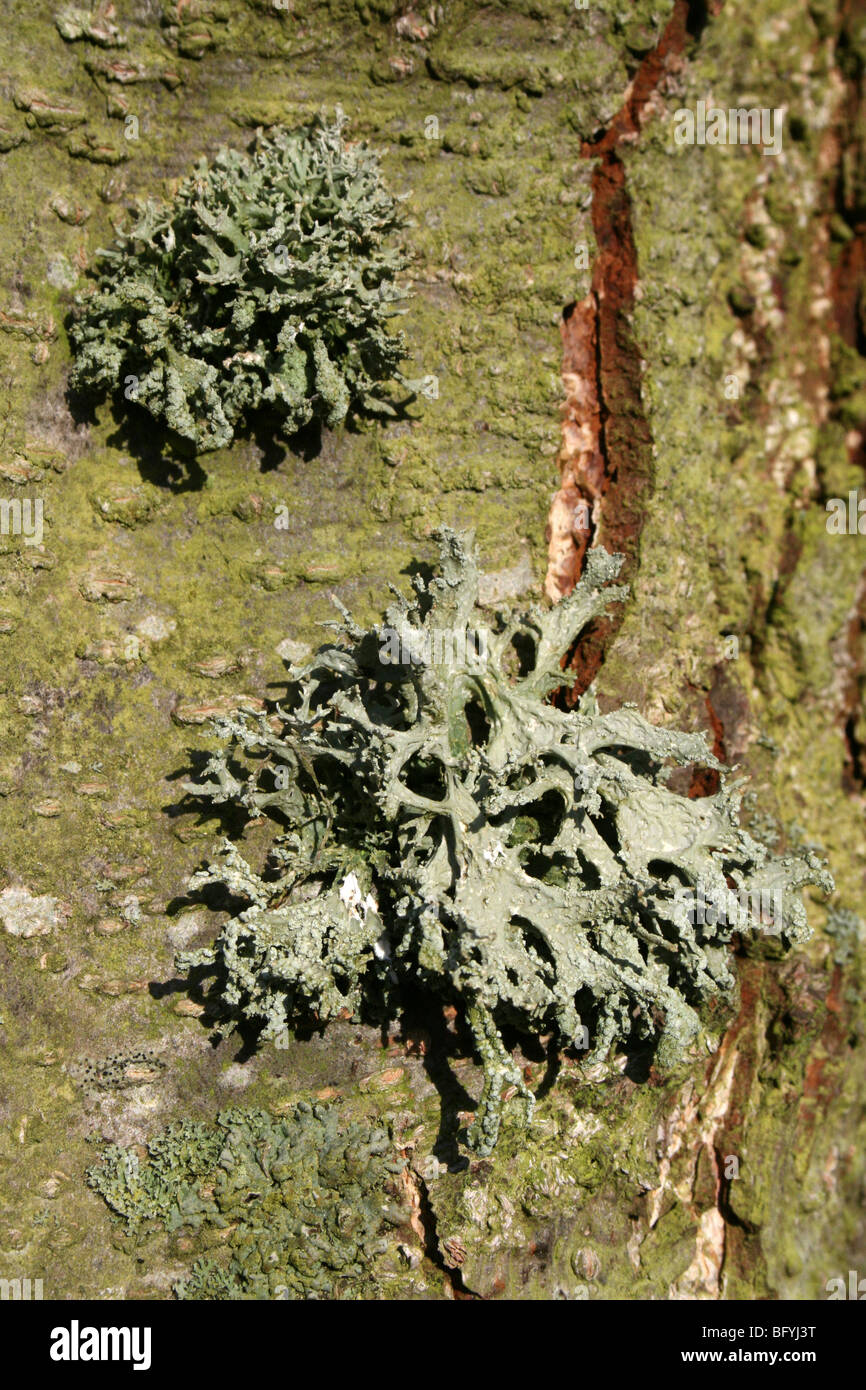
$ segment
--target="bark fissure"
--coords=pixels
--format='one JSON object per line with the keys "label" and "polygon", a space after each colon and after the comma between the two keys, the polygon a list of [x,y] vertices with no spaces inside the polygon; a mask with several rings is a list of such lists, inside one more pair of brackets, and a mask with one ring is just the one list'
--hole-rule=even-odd
{"label": "bark fissure", "polygon": [[440,1238],[436,1214],[430,1199],[427,1181],[409,1168],[405,1178],[406,1185],[411,1191],[414,1216],[413,1227],[422,1239],[425,1256],[442,1275],[447,1283],[455,1300],[483,1300],[483,1295],[467,1287],[464,1281],[459,1262],[461,1249],[453,1247],[446,1258]]}
{"label": "bark fissure", "polygon": [[[639,276],[625,166],[617,151],[623,142],[638,139],[649,105],[672,55],[680,55],[688,41],[703,31],[708,8],[691,0],[679,0],[656,47],[645,57],[609,126],[596,139],[582,143],[581,156],[593,161],[591,216],[598,252],[593,269],[591,290],[583,299],[564,308],[562,320],[564,402],[561,447],[558,458],[562,478],[549,515],[547,594],[555,600],[571,591],[582,573],[587,550],[596,543],[625,554],[624,578],[634,573],[646,504],[653,485],[652,440],[641,393],[642,357],[630,324]],[[597,676],[608,644],[621,619],[606,618],[591,625],[567,663],[577,676],[567,701],[574,702]]]}

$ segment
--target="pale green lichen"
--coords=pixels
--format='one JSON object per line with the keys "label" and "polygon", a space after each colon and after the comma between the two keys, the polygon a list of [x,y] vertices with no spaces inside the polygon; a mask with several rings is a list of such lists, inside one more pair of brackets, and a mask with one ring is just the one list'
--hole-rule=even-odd
{"label": "pale green lichen", "polygon": [[717,794],[692,800],[667,786],[673,765],[719,768],[702,735],[653,728],[631,705],[601,715],[590,691],[572,712],[549,703],[551,693],[568,682],[560,662],[583,628],[628,590],[605,586],[620,570],[621,558],[593,549],[576,590],[555,606],[497,618],[481,640],[477,565],[469,536],[442,530],[439,576],[416,579],[413,603],[398,595],[382,626],[364,631],[344,610],[337,643],[324,646],[307,665],[291,671],[289,699],[275,714],[243,715],[217,722],[227,742],[258,760],[243,780],[222,750],[209,762],[209,781],[188,787],[198,796],[272,815],[282,824],[263,877],[252,871],[235,845],[225,842],[222,860],[192,877],[194,888],[221,883],[248,906],[225,924],[214,946],[181,956],[180,967],[216,971],[230,1019],[255,1022],[267,1038],[279,1039],[295,1021],[398,1008],[400,983],[411,981],[463,1005],[484,1067],[484,1087],[471,1139],[478,1152],[490,1152],[498,1134],[504,1089],[512,1086],[531,1110],[532,1097],[499,1032],[506,1022],[531,1035],[552,1031],[561,1045],[586,1046],[589,1033],[598,1059],[617,1041],[656,1038],[661,1065],[681,1056],[700,1031],[696,1007],[734,985],[727,943],[735,930],[751,927],[777,934],[786,944],[809,935],[799,886],[833,881],[810,852],[777,857],[738,826],[738,790],[723,781]]}
{"label": "pale green lichen", "polygon": [[219,1113],[216,1123],[177,1121],[147,1143],[145,1156],[111,1143],[88,1171],[88,1184],[100,1193],[136,1240],[155,1222],[168,1232],[224,1232],[219,1253],[197,1259],[189,1276],[174,1287],[178,1297],[188,1299],[332,1298],[357,1296],[369,1284],[371,1260],[383,1250],[383,1232],[409,1219],[410,1212],[396,1199],[395,1177],[404,1165],[384,1127],[348,1122],[329,1106],[300,1102],[287,1116],[275,1116],[263,1110],[234,1108]]}
{"label": "pale green lichen", "polygon": [[395,414],[388,387],[397,381],[411,387],[398,368],[405,351],[402,335],[388,328],[408,292],[396,282],[407,261],[403,250],[385,243],[402,224],[400,205],[383,184],[376,155],[364,145],[344,141],[344,117],[339,110],[335,121],[292,132],[276,130],[259,140],[252,155],[225,148],[182,182],[171,204],[145,203],[132,227],[100,255],[97,287],[78,299],[68,328],[75,359],[69,381],[72,394],[112,394],[141,406],[198,452],[227,446],[255,412],[269,412],[283,435],[292,435],[315,418],[332,428],[352,413]]}

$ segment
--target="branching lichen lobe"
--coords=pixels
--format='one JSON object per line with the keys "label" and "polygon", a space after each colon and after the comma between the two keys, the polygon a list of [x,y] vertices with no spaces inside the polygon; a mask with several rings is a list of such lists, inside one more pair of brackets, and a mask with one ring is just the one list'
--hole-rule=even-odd
{"label": "branching lichen lobe", "polygon": [[404,1166],[384,1128],[349,1122],[329,1106],[301,1102],[285,1117],[254,1109],[228,1109],[219,1113],[215,1124],[177,1121],[147,1143],[145,1154],[109,1144],[88,1174],[89,1185],[100,1193],[134,1239],[155,1222],[169,1232],[218,1230],[222,1235],[222,1254],[197,1258],[189,1275],[174,1287],[178,1298],[196,1300],[351,1297],[370,1287],[370,1261],[382,1250],[382,1230],[408,1219],[394,1177]]}
{"label": "branching lichen lobe", "polygon": [[[214,971],[232,1023],[245,1019],[276,1040],[296,1021],[398,1009],[400,984],[408,981],[463,1005],[484,1070],[484,1087],[470,1142],[483,1154],[496,1145],[505,1092],[519,1095],[530,1114],[534,1100],[501,1037],[504,1023],[530,1034],[552,1031],[561,1045],[589,1046],[600,1059],[615,1042],[654,1038],[663,1066],[684,1052],[699,1034],[698,1005],[734,985],[726,943],[744,925],[772,931],[790,944],[809,935],[798,887],[814,881],[829,890],[833,883],[813,854],[776,858],[739,827],[737,786],[694,800],[667,787],[671,765],[701,764],[720,771],[702,736],[654,728],[630,705],[601,715],[590,690],[573,711],[557,709],[547,699],[562,683],[561,658],[585,625],[628,591],[607,585],[620,570],[621,557],[591,549],[582,580],[559,605],[498,618],[479,657],[478,570],[470,536],[442,530],[439,576],[416,579],[413,603],[398,595],[382,626],[364,631],[344,611],[338,642],[322,648],[308,665],[293,671],[289,701],[273,715],[242,715],[217,724],[228,743],[259,761],[242,781],[222,750],[209,763],[209,781],[187,789],[214,802],[237,802],[252,816],[267,811],[283,825],[261,877],[227,841],[220,861],[193,876],[191,887],[221,884],[248,906],[226,923],[213,946],[179,957],[180,968]],[[441,657],[443,632],[452,638],[448,660]]]}
{"label": "branching lichen lobe", "polygon": [[376,157],[368,148],[344,142],[342,113],[335,122],[293,132],[277,130],[259,140],[252,156],[225,148],[181,184],[171,204],[145,203],[136,222],[101,257],[97,288],[79,298],[68,328],[76,360],[69,380],[72,394],[122,393],[199,452],[225,447],[255,411],[271,411],[284,435],[292,435],[316,418],[332,428],[352,413],[395,414],[384,385],[404,380],[398,367],[405,351],[402,336],[387,327],[407,293],[396,281],[405,264],[404,253],[385,242],[401,224],[399,204],[383,185]]}

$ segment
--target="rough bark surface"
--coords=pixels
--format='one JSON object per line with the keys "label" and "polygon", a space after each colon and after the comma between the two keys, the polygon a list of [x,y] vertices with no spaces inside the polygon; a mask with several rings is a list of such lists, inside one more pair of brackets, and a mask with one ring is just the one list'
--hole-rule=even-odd
{"label": "rough bark surface", "polygon": [[[826,503],[866,487],[866,136],[863,114],[866,19],[860,0],[593,3],[535,0],[409,8],[394,1],[117,0],[122,49],[60,36],[53,3],[3,4],[6,66],[0,90],[0,495],[45,500],[43,544],[0,536],[0,894],[0,1277],[43,1278],[46,1297],[165,1297],[200,1249],[200,1237],[185,1231],[131,1243],[83,1181],[95,1134],[138,1145],[178,1116],[209,1119],[228,1102],[287,1109],[299,1098],[327,1098],[351,1116],[387,1116],[411,1162],[402,1180],[408,1212],[374,1276],[380,1294],[416,1298],[825,1298],[827,1280],[866,1267],[866,1087],[863,976],[866,576],[863,535],[830,533]],[[456,1137],[481,1081],[460,1020],[416,1000],[388,1036],[342,1022],[280,1050],[217,1045],[172,965],[174,953],[212,938],[216,919],[183,885],[221,832],[177,788],[208,739],[206,714],[275,695],[283,672],[277,645],[316,643],[331,589],[365,621],[377,615],[441,522],[473,527],[500,596],[567,592],[593,543],[624,551],[631,600],[569,655],[581,689],[595,677],[603,709],[632,699],[652,721],[707,732],[716,751],[751,777],[750,828],[777,846],[809,842],[828,856],[838,893],[808,902],[813,941],[783,960],[767,944],[740,942],[738,1006],[720,1014],[708,1050],[665,1074],[645,1055],[620,1055],[593,1070],[540,1044],[521,1059],[539,1101],[530,1134],[506,1127],[491,1159],[461,1162]],[[201,155],[337,104],[380,149],[390,186],[408,194],[416,296],[405,322],[413,376],[435,376],[439,390],[397,425],[328,434],[301,452],[246,438],[184,473],[164,460],[154,431],[128,432],[108,406],[76,421],[64,396],[69,362],[63,321],[92,257],[132,198],[158,193]],[[676,145],[674,111],[698,102],[785,109],[783,147]],[[267,833],[255,823],[243,833],[244,854],[254,858]]]}

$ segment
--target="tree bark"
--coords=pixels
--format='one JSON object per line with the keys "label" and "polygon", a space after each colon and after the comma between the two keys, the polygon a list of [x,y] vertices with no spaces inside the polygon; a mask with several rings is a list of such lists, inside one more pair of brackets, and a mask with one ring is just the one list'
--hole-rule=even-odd
{"label": "tree bark", "polygon": [[[831,500],[866,497],[864,10],[860,1],[638,0],[627,19],[620,3],[525,0],[479,6],[462,0],[413,12],[392,0],[180,5],[117,4],[125,48],[60,37],[47,2],[8,22],[10,83],[0,114],[6,229],[0,250],[0,373],[7,386],[1,473],[8,496],[44,496],[47,531],[40,547],[1,538],[0,632],[10,651],[2,686],[3,889],[20,884],[42,902],[33,936],[0,931],[3,1177],[10,1215],[0,1219],[0,1267],[46,1279],[46,1296],[166,1296],[182,1252],[169,1244],[131,1252],[82,1178],[93,1133],[137,1144],[178,1116],[210,1117],[229,1099],[271,1106],[318,1094],[356,1115],[389,1115],[405,1141],[410,1227],[393,1238],[381,1288],[413,1298],[825,1298],[828,1280],[865,1267],[863,956],[866,598],[863,533],[830,531]],[[212,916],[184,899],[184,882],[221,831],[181,802],[177,780],[207,741],[207,712],[272,695],[281,673],[278,643],[314,644],[333,588],[362,620],[376,619],[439,523],[475,527],[492,591],[509,600],[568,592],[592,544],[622,551],[631,597],[616,621],[599,622],[569,657],[580,692],[595,679],[602,709],[632,699],[653,722],[705,731],[717,755],[749,777],[744,812],[753,833],[779,849],[808,842],[829,857],[838,892],[808,899],[812,942],[784,958],[759,941],[737,942],[738,998],[714,1017],[705,1051],[663,1075],[646,1055],[621,1055],[591,1071],[540,1043],[515,1052],[540,1100],[530,1134],[506,1127],[491,1159],[460,1162],[455,1132],[481,1087],[459,1020],[419,1002],[388,1038],[347,1024],[248,1059],[230,1042],[215,1050],[173,976],[172,950],[213,936]],[[390,186],[408,194],[416,292],[405,322],[416,374],[437,383],[406,423],[325,436],[301,453],[249,438],[183,472],[146,428],[128,433],[110,407],[74,421],[64,396],[68,357],[62,323],[88,263],[132,198],[152,196],[221,144],[247,145],[257,126],[297,123],[341,103],[353,136],[380,145]],[[781,112],[781,145],[676,143],[676,112],[699,105]],[[272,521],[288,505],[289,531]]]}

